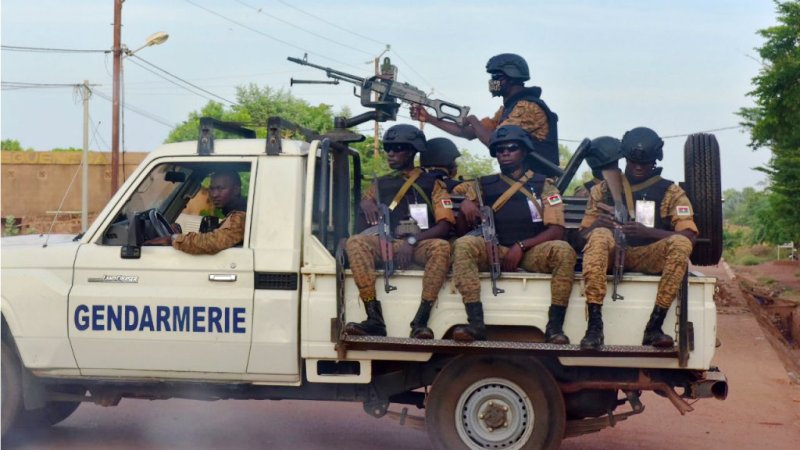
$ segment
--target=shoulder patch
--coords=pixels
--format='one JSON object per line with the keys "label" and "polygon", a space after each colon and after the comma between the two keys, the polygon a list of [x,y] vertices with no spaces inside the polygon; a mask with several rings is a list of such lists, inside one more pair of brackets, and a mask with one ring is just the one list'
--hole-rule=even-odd
{"label": "shoulder patch", "polygon": [[444,208],[451,209],[453,208],[452,200],[450,199],[443,199],[442,198],[441,203]]}
{"label": "shoulder patch", "polygon": [[552,206],[563,203],[562,202],[562,200],[559,194],[554,194],[547,197],[546,198],[547,201],[550,206]]}
{"label": "shoulder patch", "polygon": [[688,206],[683,205],[683,206],[680,205],[676,207],[676,212],[678,216],[690,216],[691,214],[690,207]]}

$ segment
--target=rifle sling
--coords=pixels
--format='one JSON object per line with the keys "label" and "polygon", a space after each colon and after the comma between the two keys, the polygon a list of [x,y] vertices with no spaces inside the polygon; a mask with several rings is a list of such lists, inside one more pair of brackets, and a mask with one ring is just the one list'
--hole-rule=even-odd
{"label": "rifle sling", "polygon": [[656,176],[636,185],[631,185],[626,176],[622,176],[622,180],[624,193],[629,215],[632,219],[635,218],[635,213],[633,197],[633,193],[646,189],[662,180],[662,176]]}
{"label": "rifle sling", "polygon": [[[419,168],[414,168],[405,182],[397,193],[388,207],[389,210],[392,211],[396,208],[398,204],[412,186],[417,179],[418,179],[422,172]],[[417,187],[418,192],[422,190]]]}
{"label": "rifle sling", "polygon": [[537,200],[535,194],[523,187],[526,182],[534,175],[533,171],[529,170],[517,181],[516,181],[502,174],[499,175],[502,180],[507,183],[510,187],[496,200],[492,206],[492,210],[496,212],[502,208],[512,196],[518,192],[522,192],[528,199],[530,199],[539,212],[540,217],[544,217],[543,213],[542,206]]}

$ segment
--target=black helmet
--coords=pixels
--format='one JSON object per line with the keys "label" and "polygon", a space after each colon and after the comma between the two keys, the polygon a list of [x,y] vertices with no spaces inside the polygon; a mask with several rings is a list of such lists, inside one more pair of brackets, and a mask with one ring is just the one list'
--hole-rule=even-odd
{"label": "black helmet", "polygon": [[454,143],[450,139],[441,137],[428,140],[425,152],[421,153],[420,160],[421,167],[450,167],[455,165],[455,161],[461,154]]}
{"label": "black helmet", "polygon": [[637,127],[625,133],[621,142],[621,146],[624,157],[635,163],[649,163],[663,159],[663,141],[654,130],[646,127]]}
{"label": "black helmet", "polygon": [[530,80],[530,75],[528,66],[525,60],[519,55],[508,53],[504,53],[492,57],[486,64],[486,70],[489,74],[498,72],[504,74],[510,78],[519,80],[524,82]]}
{"label": "black helmet", "polygon": [[383,137],[383,150],[387,151],[401,144],[411,145],[417,153],[424,153],[426,149],[426,139],[424,134],[421,130],[414,126],[406,124],[398,124],[388,128]]}
{"label": "black helmet", "polygon": [[620,159],[624,157],[621,146],[621,141],[616,138],[608,136],[602,136],[592,140],[588,153],[585,159],[592,170],[593,175],[597,178],[602,178],[601,169],[612,164],[616,166],[616,162]]}
{"label": "black helmet", "polygon": [[533,142],[529,134],[525,130],[518,126],[514,125],[506,125],[499,127],[492,133],[489,145],[490,153],[491,157],[496,157],[496,146],[505,142],[516,141],[521,143],[526,149],[526,153],[532,152],[534,148]]}

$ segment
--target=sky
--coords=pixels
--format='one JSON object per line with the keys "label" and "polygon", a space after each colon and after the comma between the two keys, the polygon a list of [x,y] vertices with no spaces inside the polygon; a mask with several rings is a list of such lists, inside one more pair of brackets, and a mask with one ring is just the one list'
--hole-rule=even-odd
{"label": "sky", "polygon": [[[764,175],[752,169],[769,161],[770,149],[751,150],[746,130],[739,129],[738,109],[754,104],[747,94],[762,65],[755,49],[764,42],[756,31],[777,24],[772,0],[640,1],[585,0],[476,2],[467,0],[382,2],[349,0],[126,0],[122,12],[122,42],[131,49],[139,48],[153,32],[164,31],[171,35],[166,43],[142,49],[124,61],[124,150],[149,152],[160,146],[173,126],[211,100],[236,102],[235,87],[251,84],[286,90],[313,105],[323,103],[362,112],[351,85],[290,85],[290,78],[324,80],[323,73],[285,60],[307,54],[309,62],[368,77],[373,59],[390,46],[387,55],[399,70],[399,80],[410,83],[438,98],[469,107],[477,117],[491,116],[500,106],[500,99],[490,97],[485,62],[497,53],[517,53],[526,59],[533,75],[528,85],[540,86],[548,106],[557,113],[560,142],[574,151],[581,139],[608,135],[621,138],[626,130],[647,125],[665,137],[664,177],[683,181],[683,145],[687,134],[714,129],[722,152],[722,189],[763,188]],[[113,0],[2,0],[0,7],[0,42],[5,46],[107,50],[113,46]],[[0,56],[1,81],[52,84],[79,84],[85,80],[94,85],[90,106],[91,150],[110,151],[111,127],[112,59],[109,53],[20,52],[4,49]],[[4,89],[0,93],[0,136],[36,150],[82,146],[82,103],[71,87],[67,87]],[[159,68],[205,90],[190,92],[161,78]],[[480,154],[488,153],[479,142],[453,138],[458,146]],[[430,126],[424,128],[428,138],[447,135]],[[404,107],[397,122],[413,123]],[[369,131],[371,123],[359,127]]]}

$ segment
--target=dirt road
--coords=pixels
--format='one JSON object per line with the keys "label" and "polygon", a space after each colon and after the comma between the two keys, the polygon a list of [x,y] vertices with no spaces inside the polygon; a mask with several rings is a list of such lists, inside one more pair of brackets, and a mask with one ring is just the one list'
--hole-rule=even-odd
{"label": "dirt road", "polygon": [[[642,398],[646,408],[644,413],[618,425],[595,434],[567,440],[561,448],[570,450],[585,449],[670,449],[692,447],[708,449],[747,449],[751,448],[796,449],[800,446],[800,386],[792,384],[786,370],[737,289],[727,289],[728,294],[740,298],[727,298],[724,307],[720,307],[718,313],[718,338],[722,344],[716,351],[714,362],[729,378],[729,397],[724,401],[709,399],[694,404],[695,411],[682,417],[667,400],[651,394]],[[703,267],[700,271],[726,282],[730,281],[725,271],[719,268]]]}

